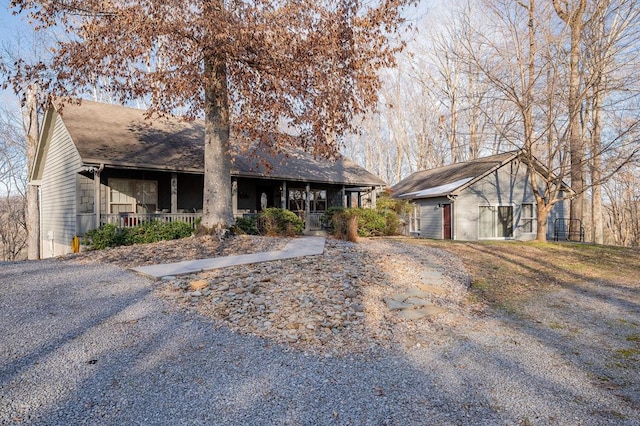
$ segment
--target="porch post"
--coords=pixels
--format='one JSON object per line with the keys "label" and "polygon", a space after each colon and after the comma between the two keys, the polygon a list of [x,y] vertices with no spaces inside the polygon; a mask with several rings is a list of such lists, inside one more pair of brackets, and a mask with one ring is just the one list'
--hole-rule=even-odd
{"label": "porch post", "polygon": [[372,187],[371,198],[371,207],[372,209],[376,209],[377,197],[376,188],[374,187]]}
{"label": "porch post", "polygon": [[234,217],[235,218],[238,212],[238,181],[236,177],[232,178],[231,188],[232,204],[232,213]]}
{"label": "porch post", "polygon": [[360,208],[362,207],[362,192],[360,191],[358,191],[357,196],[357,207]]}
{"label": "porch post", "polygon": [[306,194],[305,199],[305,231],[309,231],[309,225],[310,205],[310,187],[309,183],[307,183],[305,189]]}
{"label": "porch post", "polygon": [[101,165],[98,169],[94,170],[94,201],[95,223],[95,229],[99,228],[101,224],[100,222],[101,210],[101,172],[105,166]]}
{"label": "porch post", "polygon": [[171,213],[173,214],[177,213],[177,195],[178,191],[177,174],[175,172],[171,174]]}
{"label": "porch post", "polygon": [[282,209],[286,209],[287,207],[287,182],[285,181],[283,181],[281,187],[282,185],[281,198],[281,207]]}
{"label": "porch post", "polygon": [[346,208],[348,207],[347,196],[346,190],[344,185],[343,185],[341,190],[342,200],[342,207]]}

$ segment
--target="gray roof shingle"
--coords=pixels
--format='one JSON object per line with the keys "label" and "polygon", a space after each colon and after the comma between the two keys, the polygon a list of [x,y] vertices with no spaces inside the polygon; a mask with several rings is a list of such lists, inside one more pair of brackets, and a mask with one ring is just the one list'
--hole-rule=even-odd
{"label": "gray roof shingle", "polygon": [[[415,172],[395,185],[390,188],[395,197],[406,198],[424,198],[450,195],[454,193],[457,189],[516,158],[518,151],[513,151],[495,155],[427,170]],[[425,192],[425,194],[415,196],[409,195],[418,192]]]}
{"label": "gray roof shingle", "polygon": [[[67,104],[62,111],[62,119],[84,163],[115,167],[202,173],[204,169],[204,123],[200,121],[187,122],[176,118],[145,120],[145,111],[126,107],[83,100],[81,105]],[[336,161],[316,157],[297,148],[287,148],[287,155],[272,155],[256,146],[251,155],[233,154],[232,176],[255,177],[311,182],[326,182],[356,186],[376,186],[387,185],[384,181],[341,155]]]}

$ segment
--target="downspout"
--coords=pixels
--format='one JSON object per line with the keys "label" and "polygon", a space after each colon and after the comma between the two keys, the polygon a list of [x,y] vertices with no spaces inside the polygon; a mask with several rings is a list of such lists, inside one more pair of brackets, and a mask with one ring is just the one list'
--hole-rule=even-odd
{"label": "downspout", "polygon": [[455,210],[454,203],[455,205],[456,196],[448,195],[447,194],[447,198],[451,203],[451,218],[452,236],[452,240],[457,240],[457,226],[455,226],[456,222],[455,217]]}

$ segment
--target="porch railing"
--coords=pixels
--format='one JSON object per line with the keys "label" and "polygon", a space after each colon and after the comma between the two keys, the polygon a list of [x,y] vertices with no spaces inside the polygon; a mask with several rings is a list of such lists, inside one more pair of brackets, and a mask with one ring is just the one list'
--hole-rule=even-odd
{"label": "porch railing", "polygon": [[122,213],[118,214],[101,214],[101,226],[108,223],[117,225],[120,228],[128,228],[137,226],[147,222],[158,221],[167,223],[174,222],[182,222],[190,224],[194,229],[197,221],[202,215],[202,213],[162,213],[148,214],[126,213]]}
{"label": "porch railing", "polygon": [[[307,215],[303,212],[293,212],[305,222],[306,220],[306,229],[311,230],[322,230],[323,226],[321,220],[324,213],[310,213]],[[237,213],[234,218],[248,217],[252,217],[255,219],[257,219],[259,215],[258,213]]]}
{"label": "porch railing", "polygon": [[309,230],[320,230],[323,228],[321,220],[320,220],[323,214],[324,213],[309,213],[306,217],[306,228]]}

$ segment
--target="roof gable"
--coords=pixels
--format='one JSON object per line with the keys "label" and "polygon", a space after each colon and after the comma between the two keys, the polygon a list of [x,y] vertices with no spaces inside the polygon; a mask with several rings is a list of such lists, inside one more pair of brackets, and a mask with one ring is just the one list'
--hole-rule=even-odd
{"label": "roof gable", "polygon": [[[176,117],[150,120],[145,119],[145,111],[126,107],[83,100],[80,105],[72,104],[65,105],[61,113],[65,125],[84,163],[99,164],[114,167],[177,171],[195,173],[204,173],[204,122],[196,120],[189,123]],[[250,155],[237,152],[232,153],[232,175],[316,182],[330,182],[340,184],[364,186],[376,186],[385,185],[384,181],[348,159],[341,156],[335,161],[315,157],[299,149],[288,148],[286,155],[271,155],[257,145]]]}
{"label": "roof gable", "polygon": [[33,166],[30,171],[29,180],[32,184],[37,184],[43,177],[45,167],[51,146],[54,142],[57,145],[61,144],[68,145],[72,152],[79,154],[76,147],[73,143],[72,139],[63,123],[59,114],[54,109],[49,109],[45,114],[43,121],[42,128],[33,162]]}

